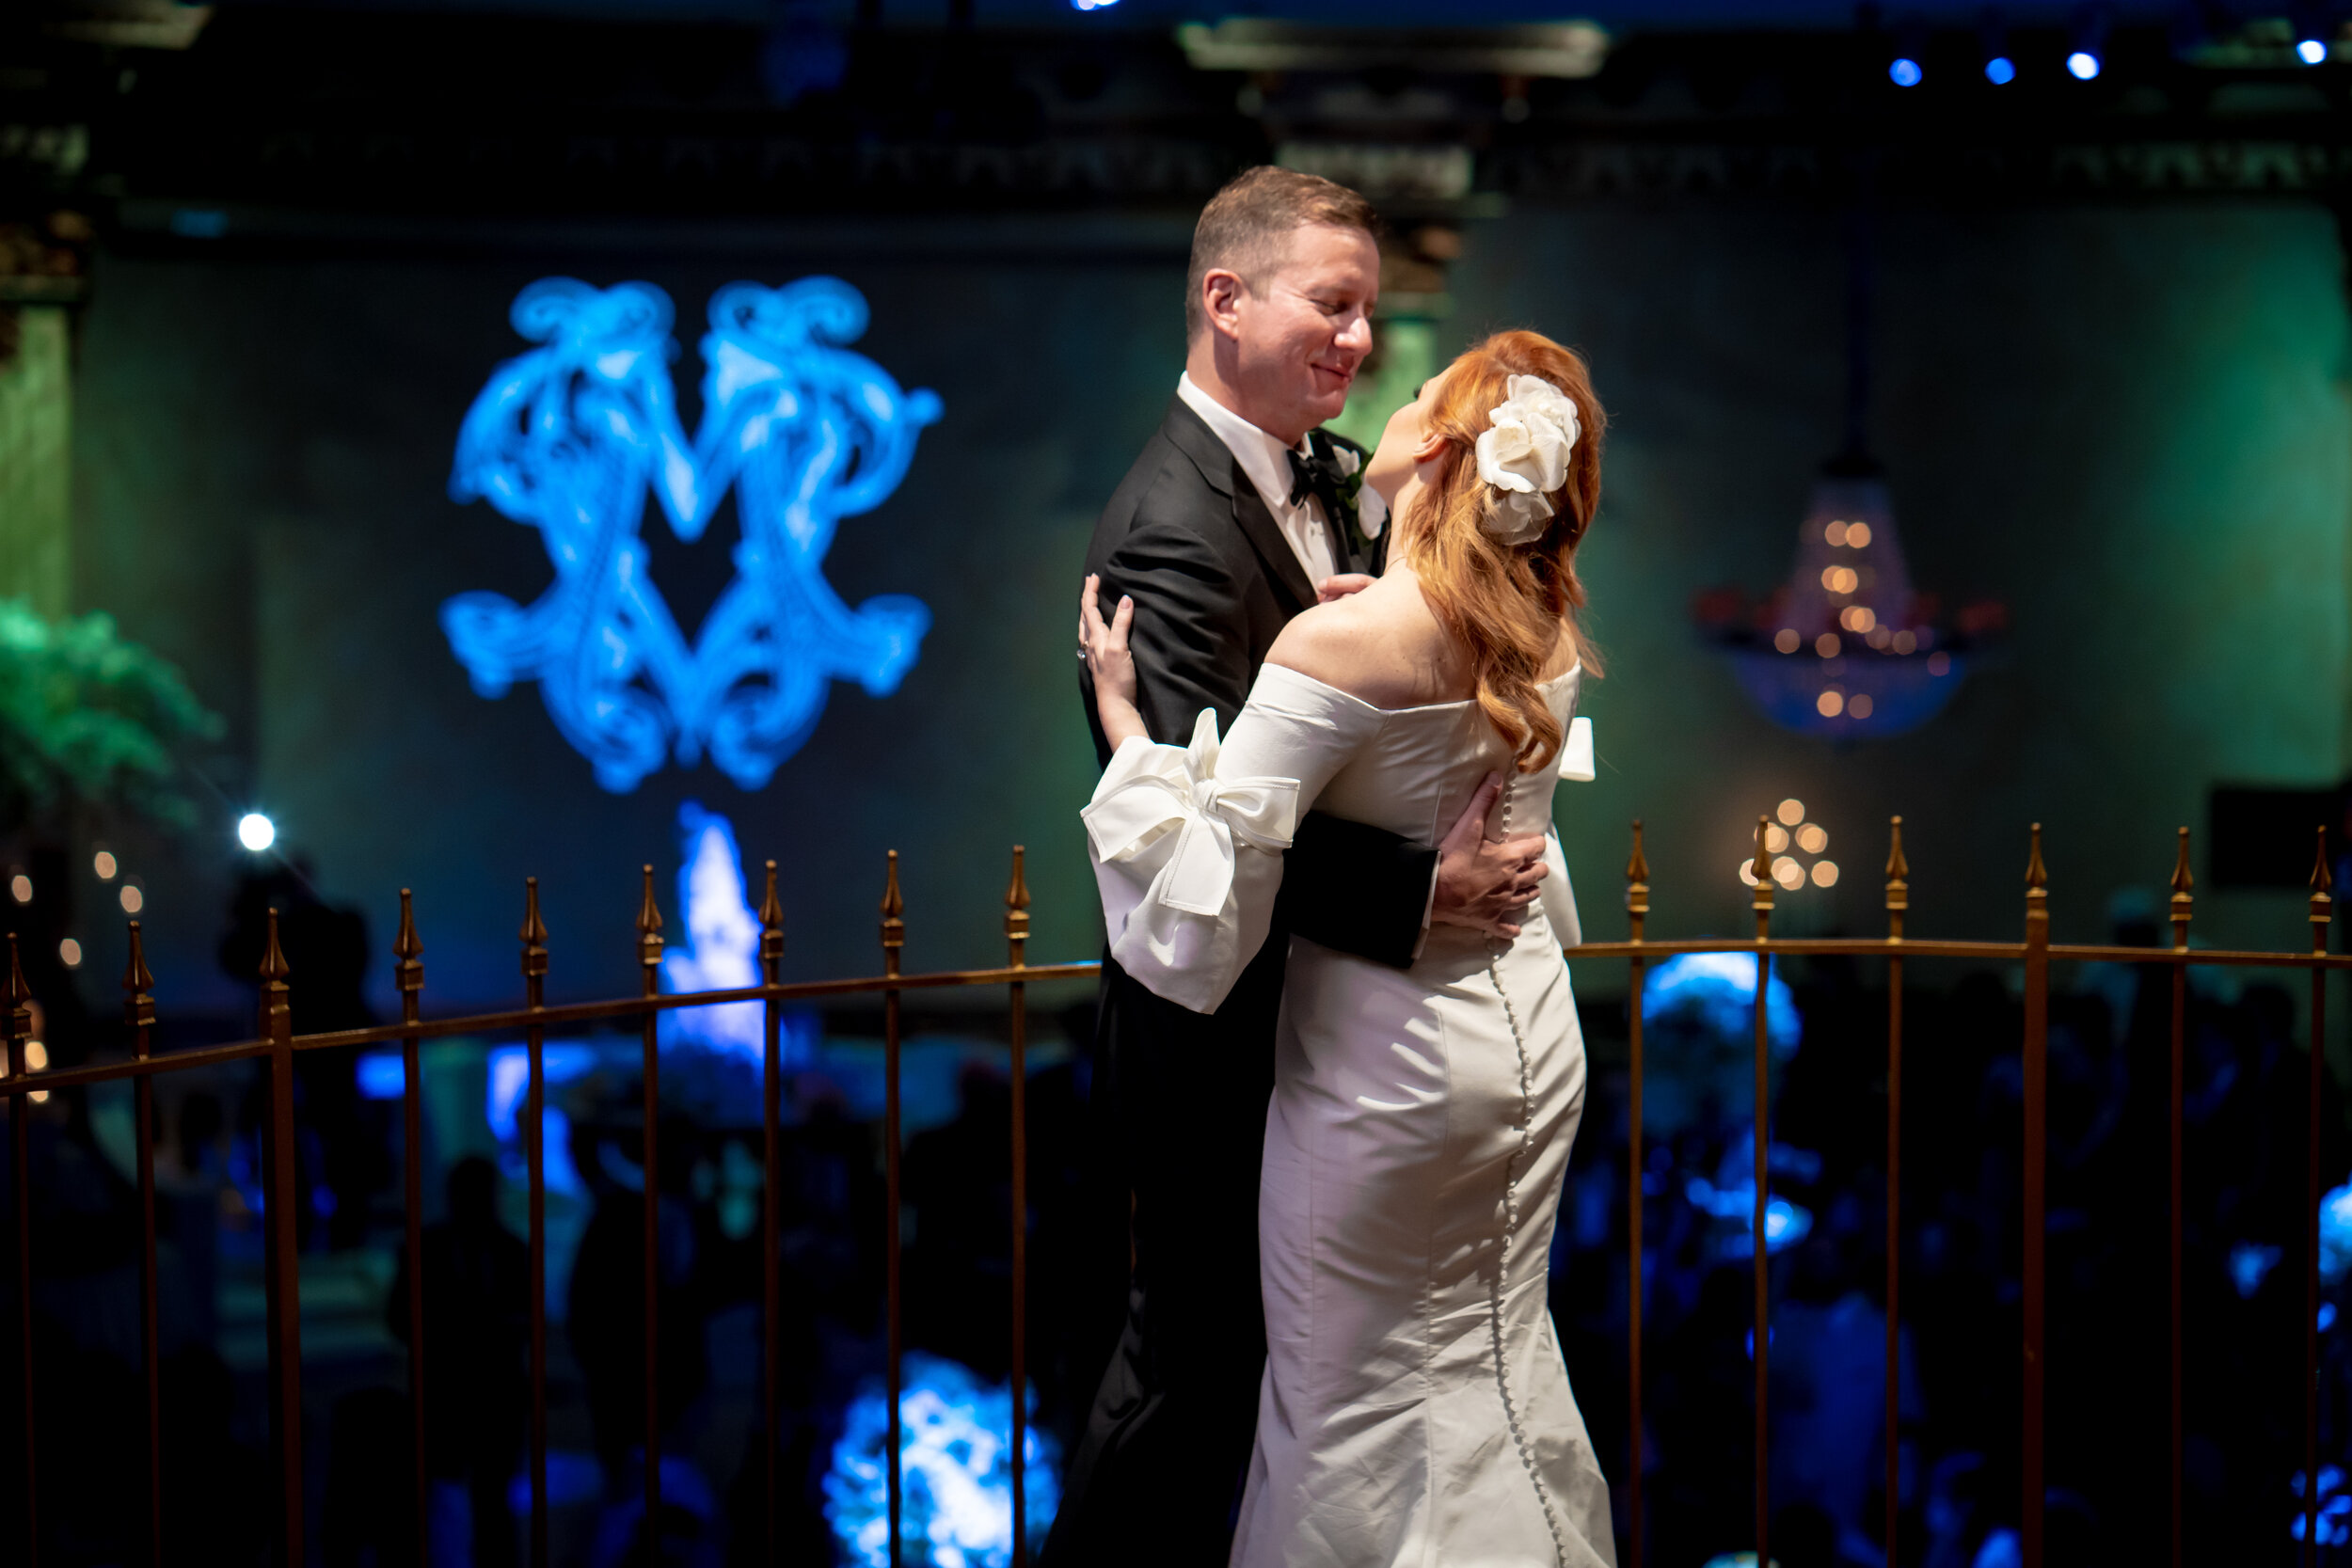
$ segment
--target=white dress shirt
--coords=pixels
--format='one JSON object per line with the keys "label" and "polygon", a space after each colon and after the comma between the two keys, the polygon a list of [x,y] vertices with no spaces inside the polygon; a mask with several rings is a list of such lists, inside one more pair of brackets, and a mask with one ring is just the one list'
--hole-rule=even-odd
{"label": "white dress shirt", "polygon": [[[1318,499],[1310,495],[1295,506],[1290,501],[1293,481],[1285,444],[1217,402],[1185,373],[1179,376],[1178,396],[1201,418],[1230,450],[1258,493],[1311,582],[1317,585],[1339,570],[1340,552]],[[1302,457],[1310,454],[1309,443],[1304,438],[1295,449]],[[1366,489],[1362,494],[1376,502],[1375,494]]]}

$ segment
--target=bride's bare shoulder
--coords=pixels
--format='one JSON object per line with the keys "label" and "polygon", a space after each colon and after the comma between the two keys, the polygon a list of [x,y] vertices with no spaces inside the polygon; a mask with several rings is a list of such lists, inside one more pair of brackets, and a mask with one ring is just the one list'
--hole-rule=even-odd
{"label": "bride's bare shoulder", "polygon": [[1289,623],[1269,651],[1268,661],[1295,671],[1378,707],[1392,708],[1452,700],[1465,694],[1450,689],[1461,679],[1453,667],[1459,661],[1450,638],[1408,577],[1393,572],[1361,593],[1309,610]]}

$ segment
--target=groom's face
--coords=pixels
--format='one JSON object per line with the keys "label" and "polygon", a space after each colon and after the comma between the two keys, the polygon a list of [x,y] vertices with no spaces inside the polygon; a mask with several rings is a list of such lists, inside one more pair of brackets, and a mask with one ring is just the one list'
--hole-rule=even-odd
{"label": "groom's face", "polygon": [[1277,261],[1263,268],[1253,285],[1244,287],[1233,301],[1236,351],[1236,388],[1250,406],[1240,411],[1268,433],[1293,442],[1343,411],[1354,378],[1373,345],[1370,315],[1378,296],[1379,257],[1372,237],[1359,230],[1316,225],[1294,229]]}

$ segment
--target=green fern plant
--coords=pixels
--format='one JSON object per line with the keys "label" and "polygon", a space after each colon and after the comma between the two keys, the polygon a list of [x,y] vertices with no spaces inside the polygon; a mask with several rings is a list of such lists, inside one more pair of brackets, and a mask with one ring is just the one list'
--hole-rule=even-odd
{"label": "green fern plant", "polygon": [[21,830],[85,806],[115,808],[175,828],[193,824],[195,808],[180,788],[176,749],[188,740],[215,738],[223,721],[198,700],[175,667],[141,645],[119,639],[112,617],[99,612],[50,624],[21,600],[0,601],[0,833]]}

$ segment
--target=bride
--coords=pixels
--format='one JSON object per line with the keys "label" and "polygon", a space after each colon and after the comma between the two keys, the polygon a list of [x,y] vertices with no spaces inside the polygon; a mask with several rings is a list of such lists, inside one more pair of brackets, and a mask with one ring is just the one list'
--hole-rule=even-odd
{"label": "bride", "polygon": [[[1516,939],[1433,925],[1411,968],[1395,971],[1294,938],[1283,999],[1260,1197],[1261,1277],[1269,1346],[1252,1461],[1232,1558],[1237,1568],[1587,1568],[1614,1562],[1608,1494],[1572,1394],[1547,1307],[1548,1260],[1558,1198],[1585,1090],[1585,1057],[1562,948],[1575,926],[1558,863]],[[1306,611],[1283,630],[1228,736],[1204,711],[1188,748],[1151,744],[1136,707],[1127,599],[1105,621],[1089,578],[1081,609],[1100,713],[1117,752],[1084,816],[1116,960],[1153,992],[1199,1011],[1214,1010],[1265,938],[1294,824],[1311,807],[1433,843],[1497,768],[1511,775],[1488,831],[1499,836],[1548,820],[1563,739],[1591,662],[1579,639],[1574,554],[1598,503],[1601,414],[1579,357],[1537,333],[1491,336],[1454,361],[1391,419],[1365,471],[1399,528],[1386,574],[1364,591]]]}

